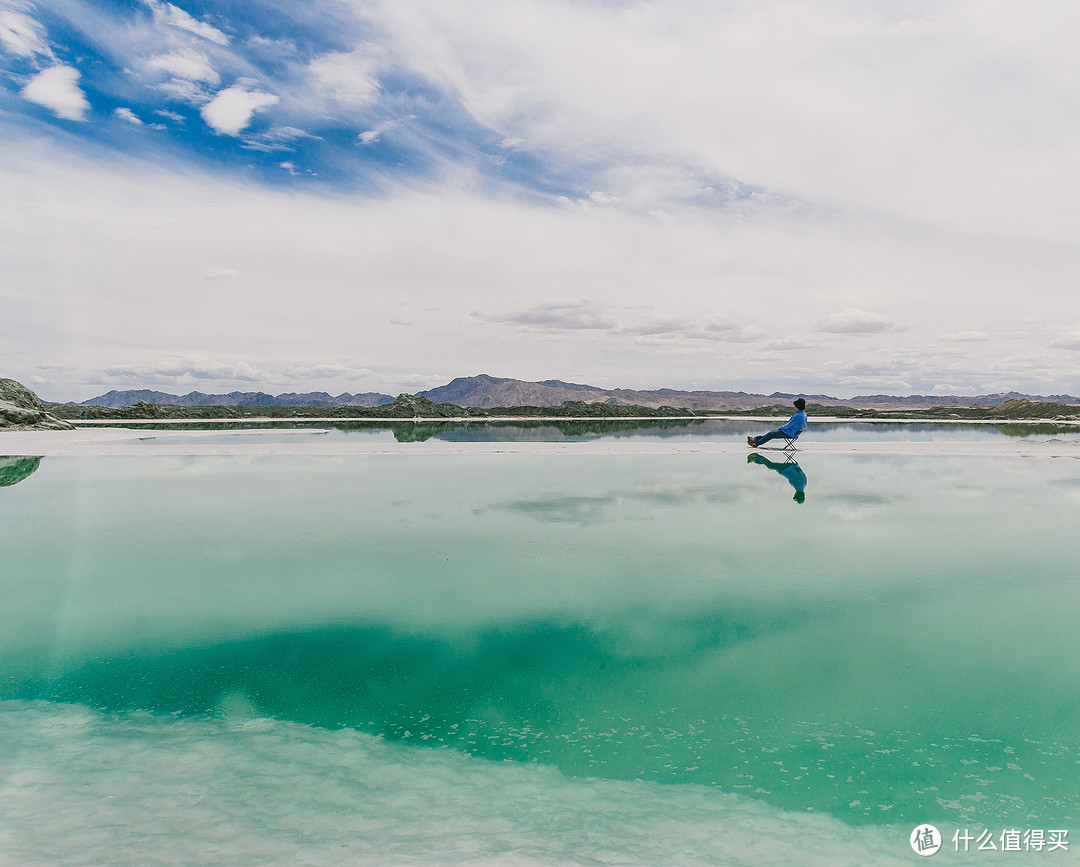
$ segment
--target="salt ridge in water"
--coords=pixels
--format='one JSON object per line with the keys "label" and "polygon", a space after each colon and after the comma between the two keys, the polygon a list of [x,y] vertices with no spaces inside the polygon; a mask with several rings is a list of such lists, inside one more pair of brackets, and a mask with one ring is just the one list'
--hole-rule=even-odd
{"label": "salt ridge in water", "polygon": [[74,705],[13,701],[0,703],[0,856],[9,864],[303,863],[576,864],[785,864],[822,865],[907,863],[907,827],[852,828],[828,816],[780,811],[762,803],[706,787],[569,778],[550,766],[481,760],[452,751],[394,744],[350,729],[332,731],[265,719],[245,719],[242,700],[234,704],[235,719],[180,719],[140,713],[104,714]]}

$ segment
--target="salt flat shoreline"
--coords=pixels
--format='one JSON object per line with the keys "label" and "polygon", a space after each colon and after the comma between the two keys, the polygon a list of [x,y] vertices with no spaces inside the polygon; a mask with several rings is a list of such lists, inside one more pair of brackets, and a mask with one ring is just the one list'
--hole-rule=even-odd
{"label": "salt flat shoreline", "polygon": [[[375,425],[421,423],[492,424],[502,423],[607,422],[615,423],[661,421],[737,421],[769,424],[782,420],[780,416],[687,415],[683,416],[513,416],[488,417],[466,416],[442,417],[360,417],[354,418],[337,416],[319,417],[258,417],[166,419],[78,419],[71,422],[78,426],[114,427],[121,425],[255,424],[321,423],[336,424],[371,424]],[[862,418],[815,416],[809,424],[839,423],[858,424],[947,424],[962,425],[1047,424],[1080,426],[1080,421],[1047,419],[945,419],[933,417],[921,418]]]}
{"label": "salt flat shoreline", "polygon": [[[253,430],[183,430],[183,442],[168,442],[179,433],[96,427],[70,430],[42,430],[0,431],[0,456],[115,456],[138,457],[169,456],[258,456],[467,455],[490,454],[555,455],[714,455],[760,452],[768,456],[781,455],[778,449],[749,449],[744,442],[681,442],[669,439],[631,441],[604,439],[569,442],[451,442],[435,439],[415,443],[325,440],[315,437],[289,442],[256,443],[240,438],[252,436]],[[803,436],[796,456],[800,459],[822,454],[883,455],[907,456],[1066,457],[1080,459],[1080,440],[1065,441],[1054,438],[1027,440],[923,442],[871,441],[834,442],[814,441],[812,428]],[[288,429],[267,429],[266,433],[279,434]],[[227,441],[232,434],[238,439],[234,444]]]}

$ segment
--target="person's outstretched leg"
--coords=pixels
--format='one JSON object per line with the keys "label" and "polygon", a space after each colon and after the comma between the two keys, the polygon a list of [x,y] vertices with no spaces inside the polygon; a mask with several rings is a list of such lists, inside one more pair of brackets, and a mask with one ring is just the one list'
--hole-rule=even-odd
{"label": "person's outstretched leg", "polygon": [[785,435],[779,430],[774,430],[760,436],[748,438],[753,440],[752,445],[755,447],[760,446],[773,439]]}

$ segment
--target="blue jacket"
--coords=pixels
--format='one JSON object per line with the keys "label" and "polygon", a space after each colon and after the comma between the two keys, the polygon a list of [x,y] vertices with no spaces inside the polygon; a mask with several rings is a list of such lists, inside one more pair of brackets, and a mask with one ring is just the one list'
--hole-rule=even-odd
{"label": "blue jacket", "polygon": [[807,426],[808,422],[806,412],[802,410],[798,410],[795,414],[793,414],[786,424],[778,429],[792,437],[794,437],[801,433]]}

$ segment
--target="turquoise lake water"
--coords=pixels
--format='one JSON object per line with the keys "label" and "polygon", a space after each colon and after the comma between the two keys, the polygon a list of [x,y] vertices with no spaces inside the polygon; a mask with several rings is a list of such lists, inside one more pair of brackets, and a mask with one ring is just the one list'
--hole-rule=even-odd
{"label": "turquoise lake water", "polygon": [[5,474],[0,501],[0,862],[153,863],[165,844],[179,861],[433,863],[864,863],[911,862],[908,832],[920,822],[934,822],[949,839],[957,829],[1080,828],[1080,544],[1080,462],[1074,459],[802,454],[796,467],[735,454],[486,454],[349,456],[48,458]]}

